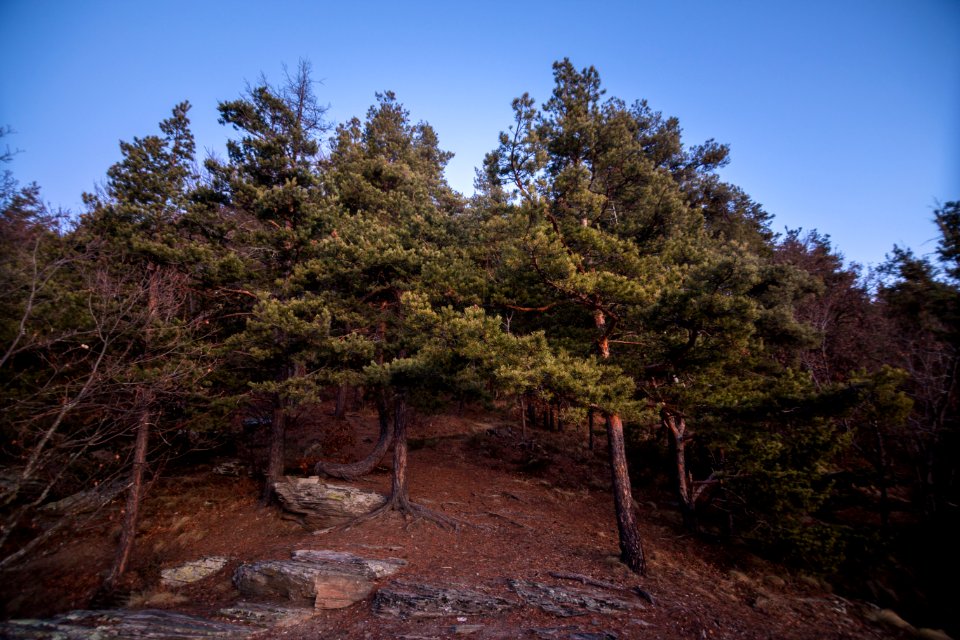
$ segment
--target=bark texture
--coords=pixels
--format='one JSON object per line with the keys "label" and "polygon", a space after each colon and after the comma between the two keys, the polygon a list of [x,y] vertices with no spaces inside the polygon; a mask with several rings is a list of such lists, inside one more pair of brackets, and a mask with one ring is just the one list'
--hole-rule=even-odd
{"label": "bark texture", "polygon": [[619,537],[621,560],[634,572],[644,575],[646,570],[645,559],[637,526],[636,516],[634,512],[630,481],[626,462],[624,432],[621,419],[616,413],[607,416],[607,431],[615,508]]}
{"label": "bark texture", "polygon": [[274,485],[283,477],[285,468],[286,412],[282,398],[277,395],[274,399],[274,407],[270,430],[270,440],[266,476],[266,480],[261,498],[262,504],[268,504],[274,497]]}

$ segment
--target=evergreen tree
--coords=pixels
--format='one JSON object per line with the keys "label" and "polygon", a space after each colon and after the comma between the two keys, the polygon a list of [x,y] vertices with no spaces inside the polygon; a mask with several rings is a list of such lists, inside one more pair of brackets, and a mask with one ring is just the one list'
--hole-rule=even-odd
{"label": "evergreen tree", "polygon": [[246,283],[234,290],[248,301],[238,313],[246,314],[246,322],[227,339],[226,346],[234,358],[235,370],[247,374],[239,382],[249,382],[255,391],[266,394],[271,404],[270,438],[263,501],[271,500],[274,484],[284,473],[286,425],[293,406],[316,397],[316,386],[305,375],[315,356],[314,351],[325,332],[325,314],[322,303],[315,295],[304,293],[290,283],[299,265],[310,259],[316,239],[331,231],[331,206],[322,188],[317,164],[320,156],[319,137],[327,127],[312,88],[309,65],[302,61],[297,71],[280,89],[265,83],[251,89],[244,98],[219,104],[221,124],[231,124],[242,136],[227,143],[228,163],[211,160],[206,164],[214,183],[206,198],[217,201],[223,215],[248,221],[231,241],[237,252],[243,256]]}
{"label": "evergreen tree", "polygon": [[207,372],[208,360],[200,337],[202,318],[191,311],[189,279],[194,262],[190,247],[176,234],[180,220],[189,207],[189,196],[194,178],[193,160],[194,144],[187,116],[190,104],[182,102],[160,126],[161,134],[121,143],[122,160],[109,169],[106,190],[102,195],[84,195],[88,210],[70,240],[85,245],[82,266],[87,286],[92,287],[98,306],[90,306],[89,322],[94,325],[99,345],[94,345],[110,366],[100,372],[100,394],[108,405],[100,421],[114,421],[122,431],[135,434],[130,456],[129,486],[117,555],[102,588],[110,592],[125,571],[134,545],[139,509],[147,477],[152,435],[184,417],[187,404],[199,400],[195,390]]}
{"label": "evergreen tree", "polygon": [[[411,123],[407,112],[390,92],[378,95],[364,122],[355,119],[337,128],[325,174],[330,191],[336,195],[342,211],[333,230],[316,244],[316,257],[299,268],[296,279],[301,289],[321,296],[331,315],[327,365],[318,369],[318,375],[335,384],[361,385],[374,395],[380,416],[381,436],[370,457],[348,468],[320,462],[316,470],[344,477],[368,471],[383,456],[391,439],[394,447],[393,488],[385,509],[396,509],[405,514],[429,515],[409,500],[406,483],[407,465],[406,431],[412,407],[427,408],[445,390],[439,386],[426,395],[426,380],[438,380],[428,375],[420,350],[423,344],[409,331],[404,296],[424,296],[430,305],[452,300],[460,304],[456,249],[450,242],[451,217],[463,206],[442,175],[450,154],[439,150],[437,137],[430,125]],[[392,436],[386,427],[392,417]],[[432,518],[444,522],[436,513]]]}

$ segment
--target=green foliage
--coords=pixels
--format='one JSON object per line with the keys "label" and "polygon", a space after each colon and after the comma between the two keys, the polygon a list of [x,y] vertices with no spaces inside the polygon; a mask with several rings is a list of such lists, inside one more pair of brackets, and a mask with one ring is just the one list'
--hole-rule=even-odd
{"label": "green foliage", "polygon": [[[526,93],[513,101],[513,122],[477,173],[477,193],[468,203],[448,185],[443,172],[451,157],[430,125],[414,120],[392,92],[379,93],[364,118],[352,118],[329,132],[305,63],[279,87],[264,82],[219,107],[220,120],[235,131],[224,160],[207,160],[198,176],[186,102],[176,106],[157,134],[122,143],[102,194],[85,196],[87,211],[73,230],[42,206],[38,189],[3,181],[0,229],[0,388],[4,401],[5,461],[24,460],[55,445],[73,451],[129,429],[133,408],[146,397],[162,429],[213,422],[253,398],[269,397],[280,414],[319,399],[328,385],[357,385],[384,401],[391,395],[423,410],[438,410],[451,400],[486,402],[509,397],[564,406],[565,418],[582,420],[587,410],[623,417],[631,441],[653,451],[657,423],[668,436],[671,480],[704,527],[727,532],[781,557],[829,569],[838,565],[862,533],[830,512],[834,504],[852,500],[854,482],[881,493],[883,526],[889,526],[890,495],[920,478],[915,508],[952,531],[956,518],[959,204],[950,201],[934,214],[942,236],[933,259],[895,248],[873,293],[822,234],[793,232],[774,238],[767,213],[741,189],[719,178],[730,151],[713,140],[685,145],[679,122],[639,103],[607,98],[596,69],[561,60],[553,65],[554,89],[542,106]],[[687,477],[673,470],[682,459]]]}

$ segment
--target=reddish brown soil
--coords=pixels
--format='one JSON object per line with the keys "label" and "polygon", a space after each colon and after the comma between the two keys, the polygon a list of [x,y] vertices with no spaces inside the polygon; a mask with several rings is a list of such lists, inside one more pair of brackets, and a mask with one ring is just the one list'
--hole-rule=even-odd
{"label": "reddish brown soil", "polygon": [[[229,579],[239,562],[288,557],[293,549],[334,549],[375,557],[402,557],[410,563],[397,577],[410,581],[469,587],[516,600],[505,582],[509,577],[556,582],[549,571],[578,573],[626,587],[641,586],[657,600],[635,614],[595,615],[561,619],[528,607],[497,618],[471,618],[466,622],[525,638],[526,629],[574,626],[583,632],[612,632],[620,638],[879,638],[891,636],[863,619],[864,606],[831,594],[822,582],[762,561],[743,552],[685,536],[676,513],[647,496],[637,494],[641,531],[649,561],[649,576],[636,577],[616,561],[617,537],[603,454],[586,451],[584,434],[530,431],[528,444],[521,443],[517,429],[493,413],[420,418],[411,426],[410,487],[413,501],[464,523],[458,532],[445,530],[425,521],[406,522],[395,514],[345,530],[313,535],[272,508],[259,507],[255,481],[211,475],[209,464],[175,472],[155,484],[146,502],[131,570],[126,579],[132,607],[171,608],[207,615],[239,598]],[[50,553],[5,578],[0,590],[6,617],[41,616],[86,606],[109,562],[118,533],[118,502],[110,519],[105,517],[88,529],[63,536]],[[265,631],[260,638],[343,638],[444,637],[451,634],[457,618],[404,621],[374,617],[368,600],[346,609],[320,612],[305,624]],[[159,570],[207,555],[227,555],[232,563],[225,570],[175,594],[159,588]],[[376,435],[373,415],[352,413],[347,423],[359,433],[342,457],[360,454]],[[333,419],[322,418],[290,437],[291,450],[298,451]],[[374,473],[356,484],[386,492],[390,481],[389,456]]]}

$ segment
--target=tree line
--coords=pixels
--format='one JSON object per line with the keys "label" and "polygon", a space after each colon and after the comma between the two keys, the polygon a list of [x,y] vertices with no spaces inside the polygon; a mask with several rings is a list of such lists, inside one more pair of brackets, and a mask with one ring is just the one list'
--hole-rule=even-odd
{"label": "tree line", "polygon": [[76,510],[51,523],[44,510],[86,489],[104,504],[124,494],[122,538],[105,589],[120,581],[134,547],[138,508],[150,484],[177,453],[249,435],[225,428],[237,416],[259,414],[270,445],[262,470],[264,503],[284,472],[286,429],[303,408],[334,392],[341,415],[348,391],[356,389],[379,416],[380,438],[367,458],[350,465],[317,462],[315,472],[349,479],[370,470],[393,446],[393,488],[384,509],[456,525],[418,504],[407,488],[407,430],[412,412],[440,411],[453,402],[496,402],[527,429],[541,420],[588,424],[592,447],[595,422],[605,430],[622,561],[639,574],[647,570],[632,492],[638,486],[669,486],[690,532],[746,543],[771,555],[828,571],[883,564],[883,571],[927,579],[957,564],[958,482],[957,398],[960,202],[948,202],[933,214],[941,232],[935,256],[922,257],[897,247],[875,274],[845,263],[826,235],[798,230],[774,234],[770,215],[744,191],[720,178],[730,150],[715,141],[685,145],[679,122],[640,102],[606,98],[598,72],[563,60],[553,65],[554,89],[542,106],[526,93],[512,102],[513,116],[477,171],[475,195],[467,199],[447,185],[443,169],[450,158],[431,125],[414,121],[392,92],[380,93],[366,115],[332,127],[319,103],[305,62],[276,86],[265,81],[219,106],[220,122],[233,131],[224,156],[198,162],[186,103],[178,104],[156,133],[123,144],[101,190],[84,196],[84,211],[75,218],[47,209],[36,184],[23,187],[4,174],[0,231],[0,369],[2,449],[0,568],[15,567],[79,517]]}

